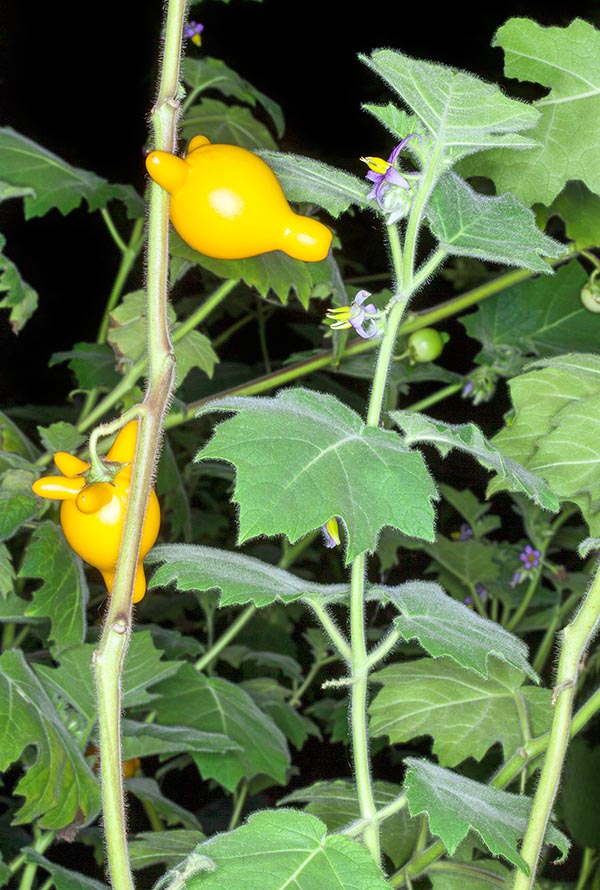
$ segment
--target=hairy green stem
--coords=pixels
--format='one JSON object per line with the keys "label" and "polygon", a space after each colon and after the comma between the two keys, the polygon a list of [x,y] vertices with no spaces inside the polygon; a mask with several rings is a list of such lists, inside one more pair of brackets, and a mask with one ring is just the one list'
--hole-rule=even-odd
{"label": "hairy green stem", "polygon": [[235,619],[213,645],[196,661],[195,666],[196,670],[201,671],[211,664],[238,634],[248,622],[256,613],[257,607],[250,603],[242,612],[237,615]]}
{"label": "hairy green stem", "polygon": [[[121,677],[131,632],[132,592],[147,502],[159,453],[163,417],[167,409],[174,382],[174,356],[168,329],[168,283],[169,241],[168,194],[153,182],[150,188],[147,271],[148,375],[144,402],[139,411],[138,437],[126,514],[113,590],[100,643],[94,657],[98,701],[103,817],[109,872],[113,890],[132,890],[134,883],[129,863],[121,758],[120,728],[121,712]],[[157,101],[151,117],[156,147],[171,152],[175,151],[178,114],[179,75],[182,34],[186,8],[186,0],[169,0],[166,10],[164,50]]]}
{"label": "hairy green stem", "polygon": [[534,884],[538,861],[548,823],[559,785],[565,756],[571,732],[572,709],[581,661],[597,628],[600,614],[600,571],[598,571],[580,610],[571,623],[562,632],[561,650],[553,699],[555,710],[543,767],[534,799],[530,817],[521,850],[521,855],[530,868],[530,876],[519,870],[515,876],[514,890],[531,890]]}

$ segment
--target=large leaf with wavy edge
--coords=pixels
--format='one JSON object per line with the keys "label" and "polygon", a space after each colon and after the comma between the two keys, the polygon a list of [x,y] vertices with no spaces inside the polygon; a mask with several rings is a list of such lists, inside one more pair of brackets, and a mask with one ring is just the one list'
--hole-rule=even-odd
{"label": "large leaf with wavy edge", "polygon": [[[96,715],[96,692],[91,664],[93,654],[97,647],[95,644],[82,644],[70,648],[59,655],[59,667],[52,668],[46,665],[36,665],[35,670],[45,684],[49,684],[57,693],[76,709],[89,721],[93,721]],[[124,708],[143,706],[153,701],[154,693],[149,691],[150,687],[177,672],[181,666],[181,661],[161,661],[162,652],[154,647],[151,633],[147,631],[139,631],[132,634],[123,673],[122,687]]]}
{"label": "large leaf with wavy edge", "polygon": [[34,590],[32,600],[25,611],[28,616],[50,619],[51,627],[49,638],[58,651],[83,642],[86,631],[86,611],[88,599],[88,589],[82,563],[67,543],[59,526],[55,522],[49,521],[40,524],[34,532],[25,552],[24,559],[19,572],[19,578],[42,579],[42,584]]}
{"label": "large leaf with wavy edge", "polygon": [[476,192],[459,176],[452,172],[448,172],[438,181],[427,206],[427,216],[431,230],[446,253],[452,255],[473,257],[497,263],[548,273],[554,271],[544,257],[557,258],[568,252],[566,246],[545,235],[537,226],[533,213],[511,194],[496,196],[483,195]]}
{"label": "large leaf with wavy edge", "polygon": [[386,81],[421,120],[431,135],[432,140],[442,147],[448,159],[452,162],[486,147],[505,146],[522,149],[532,148],[536,143],[531,138],[519,135],[520,131],[532,128],[539,120],[539,113],[525,103],[509,98],[497,87],[461,70],[412,58],[393,50],[385,49],[374,51],[370,57],[360,56],[361,60]]}
{"label": "large leaf with wavy edge", "polygon": [[[547,481],[561,500],[571,501],[579,506],[593,536],[600,537],[600,483],[598,442],[600,437],[600,356],[582,353],[542,360],[532,363],[529,371],[509,382],[515,414],[510,423],[494,437],[493,442],[501,451]],[[489,493],[504,489],[504,483],[499,479],[489,484]]]}
{"label": "large leaf with wavy edge", "polygon": [[186,111],[181,128],[183,138],[188,140],[199,134],[205,135],[213,143],[235,144],[250,150],[261,148],[276,148],[276,144],[270,131],[262,122],[255,117],[251,109],[240,105],[229,105],[211,98],[203,98]]}
{"label": "large leaf with wavy edge", "polygon": [[[530,798],[510,793],[469,779],[424,760],[406,757],[405,763],[408,769],[405,779],[405,785],[411,816],[427,813],[431,832],[439,836],[452,856],[470,829],[474,830],[482,839],[492,854],[501,855],[529,875],[529,868],[517,850],[517,843],[526,830],[532,803]],[[562,833],[551,825],[546,832],[546,840],[561,850],[564,859],[569,849],[569,841]]]}
{"label": "large leaf with wavy edge", "polygon": [[524,355],[531,354],[541,357],[559,355],[574,349],[583,351],[596,349],[600,340],[600,316],[589,312],[581,303],[580,290],[589,277],[578,261],[574,260],[558,268],[553,277],[536,277],[516,285],[481,302],[475,312],[460,318],[467,334],[481,342],[483,348],[475,360],[483,364],[501,361],[509,347]]}
{"label": "large leaf with wavy edge", "polygon": [[36,760],[27,770],[16,786],[15,793],[26,798],[14,820],[17,825],[37,820],[40,827],[58,830],[76,821],[87,820],[95,815],[99,806],[99,786],[74,739],[65,726],[40,682],[18,650],[8,650],[0,656],[0,736],[3,740],[0,749],[0,771],[4,771],[20,757],[25,748],[33,745],[37,750]]}
{"label": "large leaf with wavy edge", "polygon": [[325,825],[313,815],[293,810],[267,810],[251,815],[246,824],[232,832],[217,835],[195,849],[198,855],[208,857],[212,864],[212,870],[203,870],[187,879],[186,890],[221,890],[225,887],[242,887],[246,890],[321,890],[328,888],[346,890],[389,890],[389,885],[363,845],[347,837],[339,835],[327,835]]}
{"label": "large leaf with wavy edge", "polygon": [[414,581],[394,587],[373,584],[370,594],[380,593],[402,613],[393,621],[405,640],[416,639],[433,657],[448,656],[459,664],[484,676],[488,675],[490,656],[494,656],[528,675],[537,682],[538,677],[527,661],[527,647],[524,642],[504,629],[501,625],[477,614],[458,601],[447,595],[440,586],[432,582]]}
{"label": "large leaf with wavy edge", "polygon": [[[325,822],[330,833],[338,831],[360,818],[360,807],[355,783],[344,779],[317,782],[309,787],[301,788],[285,796],[277,805],[305,803],[304,810]],[[406,805],[381,823],[381,840],[382,850],[391,860],[397,868],[408,860],[414,849],[420,829],[419,821],[410,819]],[[402,787],[389,782],[375,781],[373,785],[373,795],[378,811],[398,800],[402,795]]]}
{"label": "large leaf with wavy edge", "polygon": [[243,689],[221,678],[209,678],[199,673],[190,664],[185,664],[175,677],[160,684],[156,689],[161,697],[152,702],[160,723],[172,726],[181,726],[183,719],[186,725],[205,732],[218,733],[235,743],[235,749],[221,753],[195,752],[192,756],[204,779],[214,779],[232,793],[242,778],[250,779],[258,775],[265,775],[280,783],[284,783],[290,757],[285,738],[272,719],[260,709]]}
{"label": "large leaf with wavy edge", "polygon": [[310,158],[294,154],[269,151],[257,152],[275,172],[289,201],[313,203],[324,208],[336,219],[351,206],[368,207],[367,195],[373,186],[367,181],[361,180],[347,172]]}
{"label": "large leaf with wavy edge", "polygon": [[265,606],[277,601],[288,603],[303,597],[314,595],[321,601],[349,593],[349,584],[328,585],[306,580],[256,558],[230,551],[196,545],[176,544],[164,544],[153,548],[147,559],[148,563],[160,563],[149,583],[150,589],[174,583],[179,591],[219,589],[221,593],[219,601],[220,606],[243,605],[252,603],[258,607]]}
{"label": "large leaf with wavy edge", "polygon": [[113,198],[124,202],[131,216],[138,217],[143,214],[143,200],[130,186],[110,184],[104,179],[89,171],[74,167],[45,148],[10,128],[0,128],[0,168],[3,180],[10,185],[24,187],[33,191],[24,196],[25,219],[41,216],[55,208],[65,215],[80,205],[82,200],[86,201],[90,211],[105,207]]}
{"label": "large leaf with wavy edge", "polygon": [[471,455],[480,465],[495,472],[506,490],[524,493],[542,508],[555,512],[560,508],[557,497],[545,480],[526,469],[510,457],[505,456],[499,448],[484,436],[474,423],[450,424],[411,411],[391,411],[390,416],[401,429],[408,446],[424,441],[435,446],[443,457],[455,447]]}
{"label": "large leaf with wavy edge", "polygon": [[481,175],[493,179],[499,191],[510,191],[531,207],[534,203],[550,204],[569,180],[581,180],[593,193],[600,194],[600,142],[597,122],[600,116],[600,33],[589,23],[577,18],[566,27],[544,27],[527,18],[514,18],[508,20],[496,33],[492,45],[503,48],[505,56],[505,72],[508,77],[540,84],[549,88],[549,93],[533,105],[541,116],[535,128],[530,134],[538,143],[537,151],[519,152],[506,148],[491,151],[468,159],[461,168],[466,175]]}
{"label": "large leaf with wavy edge", "polygon": [[197,454],[196,460],[219,459],[232,463],[238,471],[233,499],[239,505],[239,543],[260,535],[286,535],[292,543],[337,515],[343,521],[347,534],[346,561],[350,561],[362,551],[374,551],[381,528],[388,525],[399,529],[409,536],[431,540],[434,536],[432,499],[438,495],[420,453],[409,451],[395,432],[365,425],[359,415],[332,396],[299,388],[280,392],[275,398],[228,398],[210,403],[206,410],[233,411],[237,415],[220,423],[206,447]]}
{"label": "large leaf with wavy edge", "polygon": [[552,717],[550,690],[532,686],[523,686],[523,674],[496,659],[490,663],[488,677],[484,678],[446,658],[424,658],[390,665],[372,675],[372,680],[382,686],[370,706],[371,730],[374,736],[387,735],[393,744],[404,743],[414,738],[425,735],[433,737],[433,751],[442,766],[454,767],[471,756],[479,761],[494,744],[502,745],[505,760],[529,739],[549,730]]}

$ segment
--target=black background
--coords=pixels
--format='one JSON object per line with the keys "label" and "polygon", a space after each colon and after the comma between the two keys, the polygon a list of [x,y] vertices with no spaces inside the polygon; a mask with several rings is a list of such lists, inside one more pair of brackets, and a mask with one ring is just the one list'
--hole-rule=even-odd
{"label": "black background", "polygon": [[[202,52],[222,59],[282,106],[288,127],[281,148],[317,157],[362,175],[361,154],[387,155],[389,139],[372,117],[361,110],[361,102],[388,101],[390,94],[356,56],[386,45],[417,57],[459,66],[493,80],[502,81],[503,52],[490,46],[496,29],[511,16],[527,16],[545,25],[567,25],[576,15],[598,25],[598,4],[584,0],[567,8],[557,3],[441,4],[436,10],[424,3],[381,2],[354,5],[336,0],[289,2],[282,0],[210,2],[192,8],[190,17],[205,23]],[[78,5],[64,3],[27,5],[13,1],[2,4],[0,15],[0,120],[76,165],[91,170],[113,182],[133,183],[141,193],[145,180],[142,149],[147,137],[147,117],[154,94],[162,11],[161,2]],[[0,227],[9,240],[5,251],[40,295],[40,309],[17,338],[9,330],[6,311],[0,315],[0,405],[62,401],[72,382],[64,367],[46,368],[51,352],[70,348],[78,340],[93,340],[119,260],[99,215],[80,209],[63,218],[57,210],[25,224],[21,202],[11,200],[0,207]]]}

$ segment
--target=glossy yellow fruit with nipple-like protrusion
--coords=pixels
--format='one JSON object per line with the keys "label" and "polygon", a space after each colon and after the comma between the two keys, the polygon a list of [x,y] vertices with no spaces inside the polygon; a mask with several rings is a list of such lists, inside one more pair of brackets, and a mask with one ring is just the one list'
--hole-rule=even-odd
{"label": "glossy yellow fruit with nipple-like protrusion", "polygon": [[183,159],[167,152],[152,151],[146,159],[146,167],[151,177],[171,194],[170,217],[175,229],[185,242],[204,255],[220,259],[242,259],[280,249],[293,258],[311,262],[326,259],[333,237],[329,229],[315,219],[297,214],[290,207],[277,178],[269,166],[254,153],[238,146],[225,144],[212,144],[205,136],[196,136],[191,140],[187,156]]}

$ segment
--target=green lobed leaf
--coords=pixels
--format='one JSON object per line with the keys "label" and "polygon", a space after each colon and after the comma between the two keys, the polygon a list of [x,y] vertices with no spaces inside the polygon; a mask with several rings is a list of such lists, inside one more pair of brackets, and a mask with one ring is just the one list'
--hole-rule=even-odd
{"label": "green lobed leaf", "polygon": [[147,558],[147,564],[160,563],[149,582],[149,589],[174,584],[178,591],[197,590],[204,591],[214,589],[220,590],[219,606],[243,605],[251,603],[261,608],[276,601],[290,603],[302,597],[314,595],[321,599],[348,594],[349,584],[328,585],[302,579],[280,568],[244,554],[197,545],[175,544],[163,544],[153,548]]}
{"label": "green lobed leaf", "polygon": [[384,49],[373,52],[370,57],[359,56],[373,71],[383,78],[420,119],[434,141],[443,148],[448,160],[453,162],[485,147],[508,146],[521,150],[533,147],[536,143],[530,138],[519,135],[519,131],[531,129],[539,119],[539,113],[525,103],[506,97],[497,86],[483,81],[475,76],[451,67],[408,57],[394,50]]}
{"label": "green lobed leaf", "polygon": [[310,158],[290,153],[263,150],[258,153],[274,171],[280,182],[288,200],[294,202],[308,202],[323,208],[336,219],[351,207],[365,208],[369,206],[367,195],[371,188],[370,184],[347,172]]}
{"label": "green lobed leaf", "polygon": [[560,267],[552,278],[537,277],[516,285],[480,303],[476,311],[460,319],[468,335],[480,341],[483,350],[475,359],[481,363],[490,363],[509,346],[523,354],[533,354],[541,357],[559,355],[572,350],[593,352],[600,341],[600,318],[584,308],[580,300],[580,290],[587,280],[587,275],[579,263],[574,260]]}
{"label": "green lobed leaf", "polygon": [[527,647],[524,642],[507,631],[500,625],[475,613],[462,603],[445,594],[440,586],[432,582],[414,581],[394,587],[373,584],[370,593],[378,593],[394,605],[402,614],[393,621],[405,640],[416,639],[433,657],[448,656],[459,664],[484,676],[488,676],[490,655],[504,661],[537,682],[538,677],[527,661]]}
{"label": "green lobed leaf", "polygon": [[81,873],[68,869],[49,860],[45,857],[41,855],[34,849],[26,846],[23,850],[26,858],[26,862],[40,866],[51,875],[51,885],[58,890],[110,890],[106,885]]}
{"label": "green lobed leaf", "polygon": [[460,490],[446,484],[440,484],[439,489],[443,497],[466,522],[473,533],[476,540],[499,527],[501,523],[500,518],[494,514],[487,515],[493,504],[480,501],[474,492],[467,488]]}
{"label": "green lobed leaf", "polygon": [[20,491],[0,490],[0,542],[10,539],[21,527],[25,523],[36,516],[38,509],[38,502],[33,494],[26,494]]}
{"label": "green lobed leaf", "polygon": [[130,186],[110,184],[104,179],[89,171],[74,167],[53,153],[9,127],[0,128],[0,169],[2,177],[8,184],[33,190],[33,194],[27,194],[24,198],[25,218],[29,219],[42,215],[55,208],[65,215],[81,205],[82,200],[87,201],[90,212],[106,206],[110,200],[117,199],[124,202],[131,217],[143,216],[143,200]]}
{"label": "green lobed leaf", "polygon": [[443,457],[454,447],[469,454],[484,468],[493,470],[506,490],[525,494],[543,509],[558,513],[559,505],[556,495],[544,479],[526,469],[509,456],[505,456],[497,446],[483,435],[474,423],[450,424],[411,411],[392,411],[389,416],[402,430],[406,442],[409,446],[421,442],[433,443]]}
{"label": "green lobed leaf", "polygon": [[[531,799],[525,796],[513,794],[472,780],[423,760],[407,757],[404,762],[408,768],[404,783],[412,816],[427,813],[431,832],[440,837],[452,856],[471,828],[479,835],[493,855],[500,855],[529,875],[529,867],[517,850],[517,842],[525,833],[531,808]],[[565,858],[569,848],[569,841],[562,833],[550,825],[546,835],[546,841],[559,848]]]}
{"label": "green lobed leaf", "polygon": [[64,452],[75,453],[86,440],[86,437],[79,432],[74,425],[63,421],[59,421],[47,427],[37,426],[40,439],[46,451],[51,453],[63,451]]}
{"label": "green lobed leaf", "polygon": [[221,459],[233,464],[238,472],[233,500],[239,505],[239,543],[260,535],[286,535],[292,544],[307,533],[322,526],[333,516],[340,517],[347,531],[346,561],[350,561],[362,551],[374,551],[381,528],[389,524],[408,535],[429,540],[434,538],[432,500],[437,495],[421,454],[407,450],[396,433],[365,425],[360,416],[332,396],[299,388],[280,392],[275,398],[231,398],[212,402],[207,410],[236,411],[236,416],[221,423],[196,460]]}
{"label": "green lobed leaf", "polygon": [[506,147],[469,158],[462,170],[467,175],[487,176],[495,182],[498,191],[510,191],[530,207],[536,202],[549,206],[568,180],[581,180],[593,193],[600,194],[600,145],[596,123],[600,113],[600,33],[589,23],[577,17],[566,27],[544,27],[527,18],[511,18],[496,33],[492,44],[504,49],[506,77],[540,84],[550,89],[546,96],[532,104],[541,117],[530,134],[538,143],[536,151],[518,153]]}
{"label": "green lobed leaf", "polygon": [[150,803],[167,826],[179,824],[192,831],[199,830],[201,826],[194,814],[178,804],[164,796],[157,782],[153,779],[145,777],[128,778],[125,784],[125,788],[142,802]]}
{"label": "green lobed leaf", "polygon": [[317,725],[289,704],[290,693],[289,689],[280,685],[270,677],[261,677],[242,683],[243,688],[263,712],[270,716],[278,728],[297,750],[301,750],[310,735],[320,738],[321,736]]}
{"label": "green lobed leaf", "polygon": [[34,590],[32,600],[26,611],[27,616],[50,619],[50,631],[49,638],[54,644],[57,652],[84,641],[86,630],[86,611],[89,593],[81,559],[76,555],[67,543],[59,526],[51,520],[40,524],[35,530],[27,547],[19,573],[19,578],[43,580],[41,586]]}
{"label": "green lobed leaf", "polygon": [[[531,370],[513,379],[509,383],[514,412],[511,422],[494,437],[493,444],[509,457],[516,460],[532,472],[546,480],[561,501],[570,501],[578,505],[593,537],[600,536],[600,478],[598,474],[598,437],[600,429],[600,355],[574,353],[558,357],[540,360],[530,365]],[[498,480],[489,485],[489,494],[502,489],[502,483]]]}
{"label": "green lobed leaf", "polygon": [[554,216],[560,217],[564,222],[567,239],[573,242],[574,247],[579,250],[596,246],[600,243],[600,197],[592,192],[581,181],[568,181],[563,189],[548,208],[536,205],[535,210],[539,221],[546,222]]}
{"label": "green lobed leaf", "polygon": [[49,367],[68,361],[68,367],[75,375],[79,387],[86,390],[97,388],[109,390],[115,387],[121,379],[115,367],[115,356],[113,350],[106,343],[89,343],[81,342],[74,345],[72,350],[53,353],[48,363]]}
{"label": "green lobed leaf", "polygon": [[203,98],[186,110],[181,127],[182,139],[189,140],[200,133],[214,143],[234,144],[250,150],[264,148],[275,149],[277,146],[268,128],[256,118],[249,108],[237,105],[228,105],[212,98]]}
{"label": "green lobed leaf", "polygon": [[130,720],[122,720],[122,760],[156,755],[201,752],[219,753],[239,748],[234,742],[216,733],[201,731],[190,727],[164,726]]}
{"label": "green lobed leaf", "polygon": [[445,252],[451,255],[476,257],[480,259],[551,274],[552,268],[545,258],[557,258],[567,254],[566,246],[545,235],[537,226],[533,213],[509,193],[498,196],[490,196],[477,193],[461,178],[452,172],[447,172],[438,182],[428,203],[426,212],[431,230]]}
{"label": "green lobed leaf", "polygon": [[[9,309],[9,323],[13,332],[17,334],[22,330],[37,308],[38,304],[38,294],[28,283],[23,280],[16,265],[6,256],[2,252],[6,240],[0,234],[0,294],[6,294],[0,301],[0,308]],[[24,189],[23,194],[29,193]]]}
{"label": "green lobed leaf", "polygon": [[131,866],[133,870],[138,870],[162,863],[168,866],[176,865],[199,843],[206,838],[200,831],[185,829],[172,829],[163,831],[140,832],[131,837],[128,843]]}
{"label": "green lobed leaf", "polygon": [[[81,644],[64,651],[58,657],[59,665],[55,669],[42,664],[34,666],[36,673],[85,717],[91,723],[96,717],[96,694],[92,666],[92,656],[97,647],[95,644]],[[154,646],[151,631],[137,631],[132,634],[123,671],[123,709],[143,706],[152,703],[156,696],[149,688],[177,672],[181,666],[181,662],[161,660],[162,652]]]}
{"label": "green lobed leaf", "polygon": [[[333,834],[361,817],[356,787],[351,781],[341,779],[318,782],[308,787],[299,789],[285,796],[278,804],[284,806],[289,804],[306,803],[304,810],[320,819],[327,825],[328,832]],[[391,860],[397,869],[410,858],[414,850],[420,830],[419,820],[410,819],[406,806],[381,823],[381,840],[382,850]],[[402,795],[402,787],[389,782],[375,781],[373,785],[373,796],[378,810],[392,803]]]}
{"label": "green lobed leaf", "polygon": [[255,87],[227,65],[221,59],[205,56],[199,59],[188,56],[184,60],[182,67],[183,81],[197,91],[215,90],[223,95],[234,98],[255,107],[257,103],[262,106],[271,118],[276,128],[277,136],[282,138],[284,130],[284,120],[282,111],[279,105]]}
{"label": "green lobed leaf", "polygon": [[[393,744],[401,744],[419,736],[427,735],[433,738],[433,751],[442,766],[454,767],[470,757],[480,761],[494,744],[500,743],[506,760],[532,736],[536,737],[549,730],[552,717],[551,690],[523,685],[523,674],[496,659],[490,663],[487,679],[446,658],[424,658],[392,664],[373,674],[371,679],[382,686],[370,706],[371,731],[374,736],[387,735]],[[523,714],[527,715],[524,727]]]}
{"label": "green lobed leaf", "polygon": [[186,890],[220,890],[224,887],[242,887],[246,890],[284,890],[293,886],[295,890],[322,890],[334,887],[339,890],[389,890],[389,885],[363,845],[341,835],[327,835],[325,825],[316,818],[306,813],[292,810],[268,811],[252,814],[245,825],[231,832],[215,836],[197,848],[198,853],[209,857],[214,866],[212,871],[203,871],[186,880]]}
{"label": "green lobed leaf", "polygon": [[151,706],[156,710],[158,723],[174,726],[181,726],[183,716],[186,725],[203,731],[221,734],[236,744],[236,749],[222,753],[196,753],[192,755],[204,779],[213,779],[232,793],[242,777],[247,779],[263,774],[283,784],[289,761],[289,753],[284,736],[272,720],[256,706],[250,696],[239,687],[223,679],[206,677],[185,663],[175,678],[163,682],[155,690],[160,696]]}
{"label": "green lobed leaf", "polygon": [[439,533],[434,543],[424,545],[423,549],[441,566],[450,572],[468,587],[480,584],[484,586],[497,580],[500,570],[499,564],[496,560],[497,551],[492,543],[472,539],[462,540],[451,540]]}
{"label": "green lobed leaf", "polygon": [[17,825],[37,820],[40,827],[57,830],[65,827],[76,820],[80,822],[95,816],[99,807],[99,786],[74,739],[62,722],[51,701],[19,650],[9,650],[0,655],[0,736],[4,739],[0,751],[0,771],[4,771],[20,757],[25,748],[33,745],[37,750],[36,760],[27,770],[16,786],[15,793],[25,799],[14,820]]}

